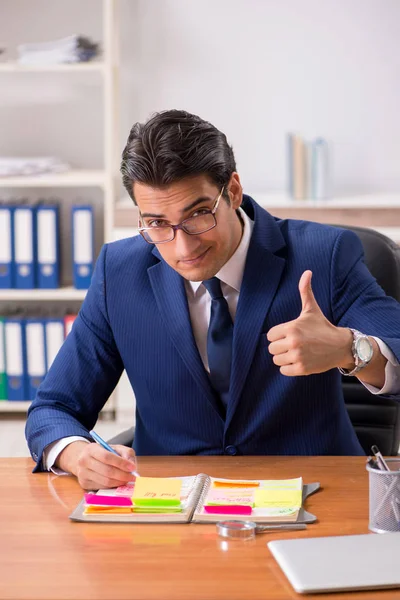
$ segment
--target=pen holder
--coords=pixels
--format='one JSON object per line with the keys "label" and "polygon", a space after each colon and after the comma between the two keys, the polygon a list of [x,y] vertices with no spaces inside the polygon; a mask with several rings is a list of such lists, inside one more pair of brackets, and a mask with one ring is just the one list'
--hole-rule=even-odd
{"label": "pen holder", "polygon": [[366,468],[369,473],[369,529],[374,532],[378,533],[395,532],[400,532],[400,459],[395,458],[391,459],[385,459],[391,471],[382,471],[372,467],[367,464]]}

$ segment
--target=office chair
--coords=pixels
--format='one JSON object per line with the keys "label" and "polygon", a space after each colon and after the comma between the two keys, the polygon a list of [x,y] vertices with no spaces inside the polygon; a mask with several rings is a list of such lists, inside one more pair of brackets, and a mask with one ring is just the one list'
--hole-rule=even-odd
{"label": "office chair", "polygon": [[[342,377],[342,384],[345,402],[351,421],[361,445],[366,454],[370,454],[371,445],[376,444],[384,456],[397,455],[400,443],[400,403],[392,399],[380,396],[374,396],[355,378]],[[400,248],[391,239],[376,231],[364,227],[334,225],[343,229],[348,229],[357,234],[361,241],[364,249],[366,265],[386,294],[400,302]],[[109,443],[131,446],[134,438],[134,427],[117,434]]]}
{"label": "office chair", "polygon": [[[342,382],[345,404],[353,426],[362,447],[366,454],[371,454],[371,445],[376,444],[384,455],[397,455],[400,443],[400,402],[385,397],[372,395],[355,377],[342,377]],[[357,234],[363,246],[365,257],[365,263],[371,273],[388,296],[391,296],[400,302],[400,247],[388,237],[372,229],[354,226],[335,225],[342,228],[350,230]]]}

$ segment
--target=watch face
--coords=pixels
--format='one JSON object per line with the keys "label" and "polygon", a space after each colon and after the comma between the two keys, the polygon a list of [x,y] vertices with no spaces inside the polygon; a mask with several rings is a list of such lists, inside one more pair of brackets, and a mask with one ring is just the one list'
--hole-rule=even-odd
{"label": "watch face", "polygon": [[359,339],[356,345],[356,350],[359,357],[363,362],[368,362],[372,359],[373,350],[372,346],[368,338],[362,338],[360,339]]}

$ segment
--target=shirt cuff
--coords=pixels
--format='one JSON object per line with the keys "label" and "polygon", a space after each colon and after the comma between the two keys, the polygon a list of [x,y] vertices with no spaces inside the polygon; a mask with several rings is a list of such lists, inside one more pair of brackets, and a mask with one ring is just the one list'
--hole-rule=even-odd
{"label": "shirt cuff", "polygon": [[362,381],[359,382],[374,395],[392,395],[400,393],[400,365],[394,354],[384,342],[375,336],[371,336],[376,341],[383,356],[387,359],[387,363],[385,367],[385,382],[383,387],[379,389]]}
{"label": "shirt cuff", "polygon": [[62,451],[66,447],[73,442],[78,441],[83,441],[89,443],[91,442],[85,438],[78,436],[69,436],[56,441],[50,444],[44,449],[42,459],[42,463],[45,469],[54,473],[57,475],[67,475],[71,474],[56,467],[54,465],[59,455]]}

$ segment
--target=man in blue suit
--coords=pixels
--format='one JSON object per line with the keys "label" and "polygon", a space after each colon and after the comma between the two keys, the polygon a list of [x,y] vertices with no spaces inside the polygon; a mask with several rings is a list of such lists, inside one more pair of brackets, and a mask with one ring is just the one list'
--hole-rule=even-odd
{"label": "man in blue suit", "polygon": [[182,111],[166,111],[132,128],[122,159],[123,183],[140,211],[140,236],[104,245],[98,258],[91,286],[73,327],[30,408],[26,430],[28,445],[39,470],[59,468],[75,474],[83,488],[113,487],[130,481],[134,449],[119,448],[120,458],[87,441],[101,409],[126,368],[137,402],[134,448],[138,455],[211,454],[240,454],[355,455],[363,453],[349,419],[343,400],[340,371],[356,376],[373,393],[400,394],[400,304],[385,295],[365,266],[361,244],[354,233],[312,222],[276,219],[243,193],[232,150],[223,134],[208,122]]}

